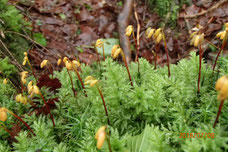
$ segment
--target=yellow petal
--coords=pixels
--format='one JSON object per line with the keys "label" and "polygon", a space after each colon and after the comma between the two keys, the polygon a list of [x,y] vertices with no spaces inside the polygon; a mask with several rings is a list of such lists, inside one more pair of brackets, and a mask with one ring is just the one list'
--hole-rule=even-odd
{"label": "yellow petal", "polygon": [[90,83],[90,87],[92,87],[98,83],[98,80],[92,80]]}
{"label": "yellow petal", "polygon": [[96,47],[101,48],[104,44],[102,40],[100,39],[98,39],[95,44]]}
{"label": "yellow petal", "polygon": [[0,111],[0,121],[1,121],[5,122],[7,119],[7,113],[4,111]]}
{"label": "yellow petal", "polygon": [[156,39],[156,43],[160,43],[160,42],[162,39],[162,34],[160,33]]}
{"label": "yellow petal", "polygon": [[22,94],[21,93],[19,94],[15,97],[16,102],[20,102],[22,97]]}
{"label": "yellow petal", "polygon": [[92,76],[87,76],[85,79],[85,81],[94,80],[96,79]]}
{"label": "yellow petal", "polygon": [[25,78],[22,77],[21,80],[23,84],[27,84],[25,83],[27,82]]}
{"label": "yellow petal", "polygon": [[132,34],[134,29],[132,25],[130,25],[126,28],[125,33],[126,36],[131,36],[131,34]]}
{"label": "yellow petal", "polygon": [[154,34],[154,38],[156,39],[159,35],[161,32],[161,28],[160,28],[156,30]]}
{"label": "yellow petal", "polygon": [[72,62],[76,67],[80,67],[80,63],[78,61],[74,60]]}
{"label": "yellow petal", "polygon": [[66,60],[65,65],[68,70],[72,70],[72,63],[71,63],[67,61]]}
{"label": "yellow petal", "polygon": [[62,61],[62,59],[58,59],[57,64],[58,65],[60,65]]}
{"label": "yellow petal", "polygon": [[224,85],[225,84],[228,82],[228,76],[223,76],[219,78],[216,83],[215,88],[217,91],[220,91],[221,89]]}
{"label": "yellow petal", "polygon": [[66,57],[64,57],[63,60],[64,64],[67,60],[68,62],[68,58]]}
{"label": "yellow petal", "polygon": [[34,85],[33,88],[33,92],[36,94],[40,94],[40,90],[39,90],[38,86]]}
{"label": "yellow petal", "polygon": [[107,127],[108,126],[101,126],[98,130],[95,135],[95,139],[98,139],[99,134],[103,132],[104,132]]}
{"label": "yellow petal", "polygon": [[225,31],[223,31],[220,38],[222,40],[224,40],[227,34],[227,32]]}
{"label": "yellow petal", "polygon": [[47,65],[48,61],[49,60],[43,60],[40,65],[41,69],[42,68]]}
{"label": "yellow petal", "polygon": [[148,28],[146,31],[146,38],[149,38],[147,39],[151,38],[155,31],[155,29]]}
{"label": "yellow petal", "polygon": [[190,38],[194,38],[192,37],[195,36],[197,33],[197,31],[196,31],[192,33],[191,32]]}
{"label": "yellow petal", "polygon": [[8,80],[6,77],[3,81],[3,84],[7,84]]}
{"label": "yellow petal", "polygon": [[106,133],[104,132],[103,132],[99,134],[97,141],[97,149],[101,149],[104,143],[106,137]]}
{"label": "yellow petal", "polygon": [[113,54],[121,47],[119,45],[115,45],[112,47],[111,56],[115,55]]}
{"label": "yellow petal", "polygon": [[27,56],[29,54],[26,52],[24,52],[24,56]]}
{"label": "yellow petal", "polygon": [[116,50],[112,57],[114,58],[112,59],[116,59],[118,57],[122,50],[120,47],[118,50]]}
{"label": "yellow petal", "polygon": [[22,64],[24,66],[25,66],[27,61],[25,59]]}
{"label": "yellow petal", "polygon": [[220,38],[223,32],[220,32],[215,35],[217,36],[215,37]]}
{"label": "yellow petal", "polygon": [[194,42],[194,46],[197,47],[199,43],[200,37],[199,35],[196,35]]}

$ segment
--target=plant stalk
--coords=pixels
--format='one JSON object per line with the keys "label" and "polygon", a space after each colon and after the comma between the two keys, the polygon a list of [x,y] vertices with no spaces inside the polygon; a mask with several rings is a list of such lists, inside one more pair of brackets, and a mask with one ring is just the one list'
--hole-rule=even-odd
{"label": "plant stalk", "polygon": [[97,88],[101,97],[105,111],[105,112],[107,119],[107,123],[110,127],[110,122],[108,114],[108,112],[105,102],[104,97],[98,85],[96,85]]}
{"label": "plant stalk", "polygon": [[68,75],[69,75],[72,87],[72,90],[75,98],[76,95],[76,90],[74,88],[72,77],[68,69],[67,68]]}
{"label": "plant stalk", "polygon": [[218,121],[219,117],[221,113],[222,108],[224,103],[224,100],[222,100],[219,107],[216,118],[213,126],[214,129]]}
{"label": "plant stalk", "polygon": [[133,84],[132,80],[128,66],[126,59],[123,53],[122,54],[123,60],[125,64],[128,74],[131,85],[133,88]]}
{"label": "plant stalk", "polygon": [[[167,45],[166,41],[165,36],[163,36],[163,39],[166,53],[167,61],[168,72],[168,76],[169,78],[171,74],[170,69],[169,58]],[[164,35],[164,33],[162,34]]]}
{"label": "plant stalk", "polygon": [[214,72],[217,62],[218,58],[223,50],[224,50],[224,48],[226,44],[226,39],[227,39],[226,37],[223,41],[222,45],[216,57],[215,62],[213,66],[213,70]]}
{"label": "plant stalk", "polygon": [[105,57],[104,48],[104,44],[102,45],[103,57],[103,58],[105,62]]}
{"label": "plant stalk", "polygon": [[11,111],[7,109],[7,113],[8,112],[16,118],[23,123],[34,136],[36,136],[36,135],[27,123],[20,117]]}
{"label": "plant stalk", "polygon": [[200,43],[199,54],[199,67],[198,80],[198,93],[200,93],[200,85],[201,73],[202,59],[202,47]]}
{"label": "plant stalk", "polygon": [[78,71],[74,66],[73,68],[82,86],[85,96],[86,98],[87,96],[87,94],[85,89],[84,84]]}

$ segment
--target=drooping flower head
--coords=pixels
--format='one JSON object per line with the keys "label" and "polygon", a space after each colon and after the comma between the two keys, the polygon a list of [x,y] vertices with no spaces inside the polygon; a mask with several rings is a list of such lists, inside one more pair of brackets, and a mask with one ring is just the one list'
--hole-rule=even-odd
{"label": "drooping flower head", "polygon": [[95,138],[97,141],[97,148],[100,149],[101,149],[103,145],[106,138],[106,131],[105,131],[107,127],[108,126],[104,126],[100,127],[96,133]]}
{"label": "drooping flower head", "polygon": [[125,33],[125,35],[129,37],[131,36],[134,30],[133,26],[131,25],[130,25],[126,28]]}
{"label": "drooping flower head", "polygon": [[218,100],[223,101],[227,99],[228,95],[228,75],[227,75],[225,76],[224,76],[218,79],[216,83],[215,89],[218,91],[219,91],[218,98]]}

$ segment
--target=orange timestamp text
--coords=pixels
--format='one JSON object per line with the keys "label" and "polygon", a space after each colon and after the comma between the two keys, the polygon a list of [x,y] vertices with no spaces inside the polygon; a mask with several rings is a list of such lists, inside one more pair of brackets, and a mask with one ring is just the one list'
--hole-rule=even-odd
{"label": "orange timestamp text", "polygon": [[179,133],[179,138],[214,138],[214,133]]}

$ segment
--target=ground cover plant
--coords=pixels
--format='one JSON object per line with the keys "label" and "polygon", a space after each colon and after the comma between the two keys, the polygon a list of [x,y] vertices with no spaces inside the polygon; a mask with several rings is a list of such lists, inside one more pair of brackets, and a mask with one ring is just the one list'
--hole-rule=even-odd
{"label": "ground cover plant", "polygon": [[[155,70],[153,66],[144,59],[140,59],[140,70],[141,74],[138,78],[137,63],[132,62],[129,66],[134,86],[133,89],[130,83],[127,72],[123,65],[119,64],[109,57],[100,63],[100,67],[91,67],[81,64],[81,70],[80,75],[84,81],[87,76],[91,75],[99,81],[99,89],[102,91],[108,112],[108,117],[105,113],[101,98],[97,89],[93,87],[85,86],[87,97],[86,97],[75,72],[70,71],[77,95],[75,97],[72,91],[70,78],[65,67],[60,71],[55,71],[53,76],[61,82],[61,87],[52,91],[46,87],[41,87],[40,91],[44,94],[44,98],[49,101],[53,99],[58,99],[48,103],[51,109],[55,122],[55,127],[53,127],[52,120],[49,118],[47,108],[42,103],[43,101],[41,97],[35,95],[34,97],[28,96],[27,90],[22,91],[25,97],[29,100],[33,101],[33,104],[16,102],[12,95],[16,92],[11,92],[6,98],[4,92],[12,89],[11,83],[1,84],[1,105],[12,111],[23,118],[25,122],[29,124],[36,135],[30,134],[28,130],[18,121],[15,122],[15,118],[9,115],[7,120],[1,123],[1,127],[9,130],[13,134],[11,135],[3,129],[0,130],[1,136],[0,151],[34,151],[38,150],[47,151],[97,151],[95,136],[96,131],[102,126],[107,126],[110,133],[110,143],[112,151],[204,151],[222,151],[227,150],[227,123],[226,118],[227,104],[225,103],[217,126],[213,129],[213,124],[219,104],[217,100],[217,93],[214,87],[217,78],[228,73],[228,58],[221,58],[218,63],[221,64],[220,69],[220,73],[213,73],[212,67],[202,63],[202,81],[200,96],[197,92],[197,81],[199,60],[195,53],[191,53],[191,58],[182,60],[176,65],[171,65],[172,76],[168,78],[167,71],[167,67],[159,67]],[[200,133],[199,138],[187,138],[191,133]],[[107,142],[106,141],[100,151],[109,151]],[[27,80],[36,80],[32,77],[26,77]],[[107,116],[110,121],[110,125],[107,124]]]}

